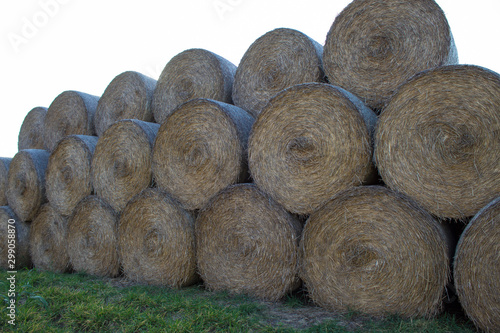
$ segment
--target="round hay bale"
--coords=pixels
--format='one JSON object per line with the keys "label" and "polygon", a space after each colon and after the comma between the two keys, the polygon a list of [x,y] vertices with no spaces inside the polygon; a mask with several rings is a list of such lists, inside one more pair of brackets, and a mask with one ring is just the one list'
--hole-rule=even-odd
{"label": "round hay bale", "polygon": [[1,258],[0,263],[0,268],[10,271],[14,271],[26,267],[31,268],[32,264],[29,251],[30,243],[30,224],[19,219],[12,209],[7,206],[0,206],[0,254]]}
{"label": "round hay bale", "polygon": [[47,108],[43,107],[36,107],[29,111],[24,120],[21,126],[18,137],[18,150],[31,149],[47,149],[44,141],[44,120],[47,113]]}
{"label": "round hay bale", "polygon": [[248,112],[235,106],[208,99],[196,99],[185,103],[175,110],[160,127],[153,152],[153,173],[156,185],[170,193],[183,204],[185,208],[192,210],[202,208],[212,196],[229,185],[235,183],[245,181],[248,176],[246,155],[248,138],[254,119]]}
{"label": "round hay bale", "polygon": [[439,313],[442,307],[443,294],[449,278],[449,261],[446,235],[436,220],[407,197],[380,186],[368,186],[351,188],[339,194],[311,215],[305,225],[300,245],[302,264],[300,274],[314,302],[323,307],[336,312],[357,311],[375,316],[395,314],[405,317],[431,317]]}
{"label": "round hay bale", "polygon": [[277,94],[262,111],[254,124],[249,142],[249,164],[250,172],[256,184],[292,213],[309,214],[337,193],[352,186],[368,183],[376,176],[372,161],[372,134],[376,121],[376,115],[351,94],[341,88],[322,83],[308,83],[291,87]]}
{"label": "round hay bale", "polygon": [[389,1],[371,0],[353,0],[336,18],[327,35],[323,53],[324,69],[330,83],[340,86],[356,95],[371,108],[381,109],[399,85],[420,71],[439,66],[458,63],[457,52],[451,31],[444,13],[434,0],[393,0]]}
{"label": "round hay bale", "polygon": [[252,184],[239,184],[230,186],[216,195],[204,209],[200,211],[195,224],[195,229],[198,269],[206,287],[212,290],[226,290],[236,293],[245,293],[266,300],[275,301],[280,299],[298,286],[299,281],[297,277],[298,263],[298,241],[301,229],[299,221],[269,197]]}
{"label": "round hay bale", "polygon": [[117,212],[121,212],[129,200],[152,183],[151,158],[154,141],[160,125],[133,119],[117,121],[100,137],[97,143],[91,165],[91,175],[95,193],[107,201]]}
{"label": "round hay bale", "polygon": [[30,251],[32,260],[35,267],[40,270],[50,271],[60,273],[68,272],[71,268],[67,251],[66,233],[67,231],[67,219],[61,215],[48,203],[42,206],[40,212],[31,224],[30,245]]}
{"label": "round hay bale", "polygon": [[500,75],[481,67],[462,65],[453,65],[426,71],[416,76],[400,87],[380,116],[375,141],[375,158],[381,177],[388,186],[413,198],[428,211],[439,217],[461,219],[472,216],[500,193],[500,171],[499,162],[500,140]]}
{"label": "round hay bale", "polygon": [[228,103],[232,103],[231,95],[236,66],[224,58],[209,51],[202,49],[190,49],[180,53],[174,57],[167,63],[158,80],[153,96],[153,100],[152,104],[154,117],[156,122],[161,124],[174,109],[183,103],[196,98],[205,98],[212,99]]}
{"label": "round hay bale", "polygon": [[0,206],[4,206],[8,205],[8,203],[6,195],[8,180],[8,172],[10,163],[12,159],[10,158],[6,158],[2,157],[1,159],[0,157]]}
{"label": "round hay bale", "polygon": [[272,97],[279,92],[284,89],[297,84],[309,82],[324,82],[324,74],[322,66],[322,59],[323,47],[303,33],[296,30],[285,28],[280,28],[271,31],[258,38],[248,49],[243,56],[237,69],[234,79],[232,96],[234,104],[248,111],[256,117]]}
{"label": "round hay bale", "polygon": [[96,133],[94,127],[94,117],[98,102],[99,97],[76,91],[65,91],[56,97],[49,107],[44,122],[44,139],[48,150],[53,151],[59,140],[68,135],[75,134],[94,136]]}
{"label": "round hay bale", "polygon": [[153,116],[151,103],[154,90],[156,86],[156,80],[137,72],[131,71],[127,71],[116,76],[107,87],[99,100],[96,111],[94,122],[97,135],[101,136],[107,128],[118,120],[127,119],[136,119],[148,122],[153,122]]}
{"label": "round hay bale", "polygon": [[7,196],[8,204],[16,214],[22,221],[32,221],[36,216],[41,205],[47,201],[46,196],[46,191],[45,174],[50,154],[47,150],[36,149],[21,150],[14,156],[10,164],[8,173]]}
{"label": "round hay bale", "polygon": [[500,196],[479,211],[469,223],[463,233],[458,244],[454,261],[454,278],[456,290],[461,304],[467,314],[477,327],[486,332],[497,332],[500,327],[500,243]]}
{"label": "round hay bale", "polygon": [[114,277],[118,275],[120,271],[120,264],[118,251],[117,228],[118,215],[109,204],[97,196],[91,195],[81,200],[75,208],[73,214],[68,220],[67,235],[67,251],[70,258],[70,262],[74,270],[78,272],[84,272],[91,275]]}
{"label": "round hay bale", "polygon": [[93,190],[90,171],[91,167],[91,162],[98,139],[97,136],[71,135],[62,139],[51,154],[49,160],[46,173],[46,192],[48,200],[56,211],[60,214],[66,217],[70,215],[78,202],[85,197],[92,194]]}
{"label": "round hay bale", "polygon": [[197,282],[194,230],[194,217],[166,194],[158,189],[149,188],[144,190],[129,202],[121,215],[118,228],[119,242],[119,252],[124,272],[127,277],[135,281],[156,285],[165,285],[175,288],[181,288]]}

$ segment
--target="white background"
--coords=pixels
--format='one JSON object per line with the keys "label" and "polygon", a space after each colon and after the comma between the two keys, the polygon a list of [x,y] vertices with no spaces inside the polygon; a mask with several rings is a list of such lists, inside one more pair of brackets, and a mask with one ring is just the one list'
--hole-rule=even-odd
{"label": "white background", "polygon": [[[254,40],[269,31],[279,27],[294,28],[323,44],[327,33],[336,16],[350,1],[346,0],[291,0],[287,1],[267,0],[205,0],[163,1],[143,0],[139,1],[79,0],[14,0],[1,2],[0,7],[0,156],[11,157],[17,152],[18,133],[25,115],[35,106],[48,106],[57,95],[66,90],[76,90],[100,96],[110,81],[117,75],[128,70],[137,71],[157,79],[166,63],[175,55],[189,48],[205,48],[222,56],[237,65],[244,53]],[[498,18],[500,0],[437,0],[447,17],[456,42],[461,63],[480,65],[500,73],[500,25]]]}

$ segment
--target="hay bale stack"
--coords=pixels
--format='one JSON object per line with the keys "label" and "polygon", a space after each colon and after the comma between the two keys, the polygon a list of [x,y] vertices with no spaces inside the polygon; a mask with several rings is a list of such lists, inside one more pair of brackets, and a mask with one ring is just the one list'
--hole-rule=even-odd
{"label": "hay bale stack", "polygon": [[26,267],[30,268],[32,265],[30,254],[30,224],[21,220],[9,206],[0,206],[0,258],[0,268],[10,271],[18,270]]}
{"label": "hay bale stack", "polygon": [[29,111],[24,120],[21,126],[18,137],[18,150],[31,149],[46,149],[44,138],[44,120],[46,116],[47,112],[47,108],[43,107],[36,107]]}
{"label": "hay bale stack", "polygon": [[246,155],[248,138],[254,119],[248,112],[235,106],[208,99],[196,99],[188,102],[176,109],[160,127],[153,152],[153,173],[156,185],[170,193],[183,204],[185,208],[192,210],[202,208],[212,196],[231,184],[243,181],[247,178],[247,160]]}
{"label": "hay bale stack", "polygon": [[480,67],[464,65],[453,65],[422,72],[400,87],[380,116],[375,141],[375,158],[380,174],[388,186],[411,197],[435,216],[459,219],[472,216],[500,193],[500,172],[498,154],[500,148],[500,75]]}
{"label": "hay bale stack", "polygon": [[454,261],[454,275],[455,285],[460,302],[466,313],[475,325],[486,332],[497,332],[500,327],[500,281],[499,277],[500,259],[500,197],[498,197],[477,213],[467,226],[459,240]]}
{"label": "hay bale stack", "polygon": [[274,301],[281,299],[285,294],[298,286],[297,270],[298,266],[298,242],[301,226],[298,220],[252,184],[238,184],[230,186],[215,196],[205,208],[201,210],[196,220],[195,229],[198,269],[206,287],[212,290],[226,290],[236,293],[246,293],[262,299]]}
{"label": "hay bale stack", "polygon": [[167,63],[158,80],[156,88],[153,95],[153,113],[156,122],[161,124],[174,109],[183,103],[196,98],[205,98],[212,99],[228,103],[232,102],[231,96],[234,77],[236,70],[236,66],[224,58],[209,51],[202,49],[189,49],[178,54]]}
{"label": "hay bale stack", "polygon": [[124,119],[136,119],[148,122],[153,122],[153,116],[151,103],[154,90],[156,86],[156,80],[134,71],[127,71],[116,76],[110,83],[105,90],[98,103],[94,119],[96,134],[100,137],[107,128],[117,121]]}
{"label": "hay bale stack", "polygon": [[1,159],[0,157],[0,206],[4,206],[8,205],[8,203],[6,195],[8,180],[8,172],[11,160],[13,159],[9,158],[6,158],[2,157]]}
{"label": "hay bale stack", "polygon": [[308,83],[291,87],[277,94],[261,112],[253,127],[249,143],[249,165],[251,174],[256,184],[290,212],[301,214],[309,214],[341,190],[368,182],[373,178],[375,173],[372,163],[372,134],[376,121],[376,115],[355,97],[343,89],[328,84]]}
{"label": "hay bale stack", "polygon": [[173,288],[181,288],[192,284],[197,281],[194,230],[194,219],[192,215],[181,207],[179,203],[171,199],[169,195],[157,189],[148,189],[144,190],[130,201],[125,208],[119,220],[118,232],[119,238],[119,252],[124,272],[127,277],[135,281],[156,285],[166,285]]}
{"label": "hay bale stack", "polygon": [[150,186],[152,181],[151,158],[154,141],[160,125],[133,119],[117,121],[98,140],[92,161],[91,175],[95,193],[107,201],[117,212],[121,212],[131,198],[142,190]]}
{"label": "hay bale stack", "polygon": [[48,151],[37,149],[26,149],[18,152],[11,161],[8,173],[7,196],[8,204],[16,214],[22,221],[32,221],[36,216],[41,205],[47,201],[46,194],[45,174],[50,154]]}
{"label": "hay bale stack", "polygon": [[458,57],[452,34],[444,13],[435,0],[392,0],[388,1],[370,0],[354,0],[337,16],[327,35],[323,53],[324,69],[330,83],[340,86],[358,96],[371,108],[381,109],[399,85],[420,71],[443,65],[458,63]]}
{"label": "hay bale stack", "polygon": [[93,190],[90,171],[91,167],[91,162],[98,139],[96,136],[71,135],[62,139],[51,154],[48,163],[46,174],[46,191],[47,197],[53,208],[60,214],[66,217],[70,215],[78,202],[85,197],[92,194]]}
{"label": "hay bale stack", "polygon": [[380,186],[354,187],[339,194],[309,217],[303,231],[300,247],[302,259],[302,268],[300,274],[314,302],[325,308],[338,312],[358,311],[372,315],[398,314],[404,317],[430,317],[438,314],[442,306],[442,298],[449,275],[449,261],[446,235],[436,220],[407,197]]}
{"label": "hay bale stack", "polygon": [[67,250],[66,234],[67,230],[67,220],[54,209],[51,204],[47,203],[42,206],[40,212],[31,224],[30,245],[30,251],[32,260],[35,267],[40,270],[62,273],[70,271],[71,267]]}
{"label": "hay bale stack", "polygon": [[73,214],[68,220],[67,239],[67,251],[70,258],[70,262],[74,270],[78,272],[84,272],[91,275],[114,277],[118,275],[120,270],[120,264],[117,246],[117,229],[118,215],[109,204],[97,196],[92,195],[81,200],[75,208]]}
{"label": "hay bale stack", "polygon": [[95,135],[94,121],[94,117],[98,102],[99,97],[76,91],[65,91],[56,97],[49,107],[44,122],[44,138],[47,149],[53,152],[59,140],[66,136],[73,134],[87,135],[91,136]]}
{"label": "hay bale stack", "polygon": [[250,112],[256,117],[271,98],[280,91],[294,85],[309,82],[324,82],[324,75],[322,63],[323,47],[303,33],[293,29],[280,28],[271,31],[258,38],[248,49],[243,56],[237,69],[234,80],[232,97],[234,104]]}

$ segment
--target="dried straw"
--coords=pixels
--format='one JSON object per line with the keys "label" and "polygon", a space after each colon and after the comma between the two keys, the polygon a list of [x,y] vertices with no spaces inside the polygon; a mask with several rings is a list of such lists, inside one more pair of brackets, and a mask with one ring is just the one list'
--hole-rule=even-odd
{"label": "dried straw", "polygon": [[73,134],[87,135],[91,136],[96,134],[94,127],[94,117],[99,97],[76,91],[65,91],[56,97],[49,107],[44,122],[44,139],[48,150],[53,151],[59,140],[66,136]]}
{"label": "dried straw", "polygon": [[50,154],[48,151],[37,149],[20,150],[14,157],[10,164],[8,175],[7,193],[6,194],[9,205],[19,218],[23,221],[32,221],[36,216],[41,205],[46,202],[45,185],[45,174]]}
{"label": "dried straw", "polygon": [[216,195],[204,209],[200,211],[195,224],[195,228],[198,269],[206,287],[212,290],[226,290],[236,293],[245,293],[262,299],[274,301],[281,299],[285,294],[298,286],[297,270],[298,266],[298,242],[301,226],[297,219],[286,211],[269,197],[252,184],[239,184],[230,186]]}
{"label": "dried straw", "polygon": [[351,94],[342,89],[328,84],[308,83],[291,87],[277,94],[262,111],[254,124],[249,142],[249,164],[251,175],[258,186],[291,212],[301,214],[309,214],[337,193],[352,186],[368,183],[374,178],[375,173],[372,162],[372,134],[376,119],[375,114]]}
{"label": "dried straw", "polygon": [[206,99],[196,99],[188,102],[176,109],[160,127],[153,152],[153,173],[156,185],[170,193],[188,209],[201,209],[213,195],[231,184],[243,181],[247,178],[247,141],[254,119],[248,112],[235,106],[224,103]]}
{"label": "dried straw", "polygon": [[235,74],[232,97],[235,104],[257,116],[272,97],[280,91],[293,85],[309,82],[324,82],[324,74],[322,66],[322,59],[323,47],[318,43],[299,31],[286,28],[280,28],[271,31],[258,38],[248,49],[243,56]]}
{"label": "dried straw", "polygon": [[68,220],[67,239],[67,251],[70,258],[70,262],[75,271],[80,272],[84,272],[91,275],[113,277],[118,275],[120,270],[120,265],[117,247],[117,227],[118,215],[109,204],[97,196],[92,195],[81,200],[75,208],[73,214]]}
{"label": "dried straw", "polygon": [[323,54],[324,68],[330,83],[340,86],[360,97],[370,108],[381,109],[399,85],[420,71],[442,65],[458,63],[458,57],[452,34],[444,13],[434,0],[354,0],[337,16],[327,35]]}
{"label": "dried straw", "polygon": [[234,77],[236,70],[236,66],[222,57],[204,49],[189,49],[178,54],[169,61],[163,70],[158,80],[156,88],[153,95],[153,112],[156,123],[163,123],[169,114],[177,107],[183,103],[196,98],[208,98],[228,103],[232,102],[231,96]]}
{"label": "dried straw", "polygon": [[68,272],[71,268],[66,246],[67,219],[62,216],[48,203],[42,206],[40,212],[31,224],[30,247],[30,251],[34,266],[40,270],[50,271],[60,273]]}
{"label": "dried straw", "polygon": [[477,213],[467,226],[460,239],[457,248],[454,263],[454,275],[455,285],[460,302],[466,313],[476,326],[486,332],[499,332],[500,326],[500,256],[500,197],[498,197]]}
{"label": "dried straw", "polygon": [[99,100],[94,119],[97,136],[101,136],[107,128],[117,121],[124,119],[136,119],[148,122],[153,122],[153,116],[151,103],[154,90],[156,86],[156,80],[137,72],[131,71],[127,71],[116,76],[110,83]]}
{"label": "dried straw", "polygon": [[0,157],[0,206],[4,206],[8,205],[8,203],[6,195],[8,180],[8,174],[9,166],[11,162],[12,158],[6,158],[2,157],[1,159]]}
{"label": "dried straw", "polygon": [[47,149],[44,141],[44,120],[47,113],[47,108],[43,107],[36,107],[29,111],[24,120],[21,126],[18,137],[18,150],[29,149]]}
{"label": "dried straw", "polygon": [[[26,267],[30,269],[32,265],[29,248],[30,246],[30,231],[31,225],[19,219],[12,209],[7,206],[1,206],[0,209],[0,262],[0,268],[10,271],[18,270]],[[8,236],[11,235],[15,235],[14,238]],[[8,253],[10,249],[12,253]]]}
{"label": "dried straw", "polygon": [[439,217],[456,218],[463,218],[472,216],[500,193],[500,166],[499,162],[500,140],[500,76],[496,73],[480,67],[463,65],[454,65],[423,72],[402,85],[380,116],[375,143],[375,157],[381,176],[388,186],[411,197],[431,213]]}
{"label": "dried straw", "polygon": [[91,174],[95,193],[107,201],[117,212],[121,212],[131,198],[142,190],[150,186],[152,181],[151,164],[152,147],[160,125],[133,119],[117,121],[99,138],[92,161]]}
{"label": "dried straw", "polygon": [[63,216],[69,216],[78,202],[85,197],[92,194],[93,190],[90,173],[92,157],[98,140],[97,136],[71,135],[62,139],[51,154],[49,160],[46,173],[46,192],[48,200],[56,211]]}
{"label": "dried straw", "polygon": [[197,281],[194,230],[194,218],[167,194],[157,189],[150,188],[143,191],[132,199],[125,208],[120,218],[118,230],[119,238],[119,250],[124,272],[129,279],[155,285],[165,285],[175,288],[187,286]]}
{"label": "dried straw", "polygon": [[438,314],[442,307],[442,298],[449,276],[449,261],[446,235],[436,220],[407,197],[380,186],[354,187],[339,194],[309,217],[303,231],[300,247],[302,262],[300,274],[314,302],[328,309],[338,312],[359,311],[367,314],[379,316],[397,314],[406,317],[430,317]]}

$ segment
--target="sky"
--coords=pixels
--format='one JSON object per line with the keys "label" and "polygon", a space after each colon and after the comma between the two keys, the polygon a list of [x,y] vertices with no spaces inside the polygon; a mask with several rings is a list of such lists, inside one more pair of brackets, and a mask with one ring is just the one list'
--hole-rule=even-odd
{"label": "sky", "polygon": [[[0,157],[13,157],[17,151],[18,134],[25,116],[33,108],[39,106],[48,107],[57,95],[66,90],[75,90],[100,96],[114,77],[127,70],[138,71],[157,80],[165,64],[175,55],[189,48],[203,48],[211,51],[238,65],[244,53],[256,39],[272,29],[283,27],[299,30],[323,45],[333,20],[351,0],[290,0],[286,1],[270,0],[209,0],[159,1],[147,0],[135,1],[121,0],[24,0],[20,1],[2,1],[0,5]],[[457,46],[460,63],[479,65],[500,73],[500,24],[497,17],[500,7],[500,0],[436,0],[446,14]]]}

